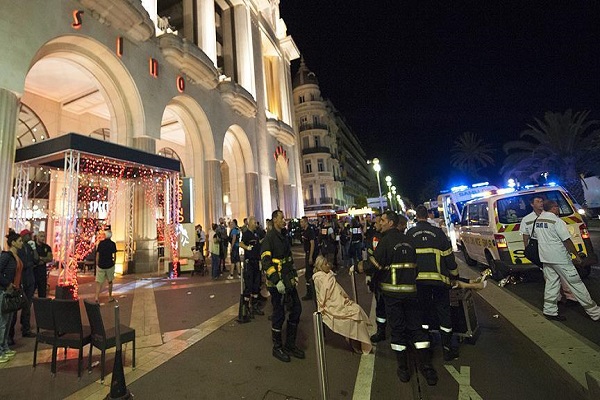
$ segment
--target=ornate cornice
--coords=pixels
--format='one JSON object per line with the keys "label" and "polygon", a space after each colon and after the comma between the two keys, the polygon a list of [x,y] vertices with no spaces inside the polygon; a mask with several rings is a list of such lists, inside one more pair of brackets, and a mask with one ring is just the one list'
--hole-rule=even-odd
{"label": "ornate cornice", "polygon": [[272,119],[268,118],[267,121],[267,131],[273,136],[280,142],[286,145],[291,146],[296,146],[296,137],[293,128],[281,121],[276,119]]}
{"label": "ornate cornice", "polygon": [[167,33],[159,36],[159,45],[163,55],[168,62],[186,74],[192,83],[198,84],[208,90],[211,90],[217,87],[219,80],[219,74],[211,59],[198,47],[189,41],[171,33]]}
{"label": "ornate cornice", "polygon": [[234,82],[228,81],[223,81],[218,84],[218,88],[224,101],[228,104],[240,115],[252,118],[256,116],[257,108],[256,102],[251,94],[240,85]]}
{"label": "ornate cornice", "polygon": [[115,28],[124,32],[126,36],[135,41],[143,42],[153,37],[155,33],[155,27],[148,13],[142,5],[140,0],[105,0],[101,1],[93,0],[78,0],[82,5],[91,11],[92,16],[98,19],[101,23]]}

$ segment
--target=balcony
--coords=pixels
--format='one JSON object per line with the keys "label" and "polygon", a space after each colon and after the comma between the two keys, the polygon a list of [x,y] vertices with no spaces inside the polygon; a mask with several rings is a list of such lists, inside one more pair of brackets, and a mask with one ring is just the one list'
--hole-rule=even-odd
{"label": "balcony", "polygon": [[107,0],[103,1],[91,0],[78,0],[82,5],[91,11],[91,15],[93,16],[106,26],[110,26],[124,32],[127,37],[137,42],[143,42],[151,38],[155,35],[155,27],[147,12],[142,5],[141,1],[121,0]]}
{"label": "balcony", "polygon": [[162,53],[167,61],[176,68],[188,76],[192,82],[198,84],[208,90],[216,88],[219,82],[219,74],[212,61],[204,52],[193,43],[176,35],[170,33],[159,36],[159,43]]}
{"label": "balcony", "polygon": [[330,197],[322,197],[318,200],[320,200],[320,204],[335,204],[334,201],[334,199]]}
{"label": "balcony", "polygon": [[306,130],[315,129],[328,130],[328,126],[326,124],[318,123],[301,123],[299,126],[299,132],[306,131]]}
{"label": "balcony", "polygon": [[318,153],[323,153],[330,154],[330,148],[328,147],[323,146],[319,146],[317,147],[311,147],[302,149],[302,155],[306,155]]}
{"label": "balcony", "polygon": [[309,199],[305,199],[304,202],[305,206],[311,206],[316,205],[318,204],[315,198],[311,198]]}

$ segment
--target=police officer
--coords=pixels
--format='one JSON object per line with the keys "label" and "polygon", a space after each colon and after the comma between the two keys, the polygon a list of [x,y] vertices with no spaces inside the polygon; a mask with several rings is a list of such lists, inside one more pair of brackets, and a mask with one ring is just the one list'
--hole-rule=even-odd
{"label": "police officer", "polygon": [[318,247],[315,229],[308,221],[308,219],[305,215],[300,221],[302,239],[305,255],[305,268],[306,290],[306,295],[302,297],[302,300],[312,300],[314,294],[312,277],[313,275],[314,263],[318,255]]}
{"label": "police officer", "polygon": [[[285,223],[283,212],[279,209],[272,212],[273,229],[269,230],[261,245],[262,255],[262,267],[266,274],[267,282],[267,287],[271,295],[271,300],[273,308],[272,323],[273,356],[284,362],[290,362],[290,355],[302,359],[306,358],[304,352],[296,346],[296,336],[302,308],[297,291],[297,273],[294,267],[290,243],[282,233]],[[290,311],[287,326],[287,333],[285,347],[282,343],[282,329],[285,318],[285,307]]]}
{"label": "police officer", "polygon": [[416,248],[418,272],[417,281],[419,301],[424,312],[425,328],[429,329],[436,316],[439,325],[445,361],[449,361],[458,358],[458,344],[452,342],[452,329],[450,301],[451,280],[458,279],[458,271],[450,241],[443,231],[438,227],[434,227],[428,221],[428,209],[420,204],[416,209],[417,224],[408,231],[407,235]]}
{"label": "police officer", "polygon": [[261,251],[260,234],[257,228],[257,222],[255,216],[250,216],[247,220],[247,227],[242,236],[242,240],[239,246],[244,249],[244,270],[243,274],[244,282],[244,302],[250,305],[251,315],[265,315],[261,309],[259,303],[259,297],[261,281],[260,258]]}
{"label": "police officer", "polygon": [[[382,296],[383,296],[378,283],[380,274],[375,269],[368,280],[369,287],[374,294],[376,302],[376,319],[377,331],[370,338],[373,343],[377,343],[386,339],[386,332],[387,320],[385,307],[385,303]],[[369,258],[373,256],[376,249],[381,238],[381,215],[376,215],[374,223],[375,231],[371,236],[371,240],[367,244],[367,257]],[[404,228],[399,230],[403,232]]]}
{"label": "police officer", "polygon": [[416,263],[417,256],[414,248],[407,236],[398,229],[400,218],[406,226],[406,218],[397,214],[393,211],[386,211],[381,217],[380,228],[382,236],[372,256],[365,261],[359,262],[359,271],[376,269],[380,275],[379,284],[391,329],[391,347],[395,351],[398,364],[397,375],[402,382],[408,382],[410,378],[410,370],[408,366],[407,351],[408,342],[407,335],[411,339],[418,356],[421,371],[429,385],[436,385],[438,380],[437,373],[431,363],[430,343],[428,335],[422,326],[422,319],[417,296],[416,278],[417,274]]}

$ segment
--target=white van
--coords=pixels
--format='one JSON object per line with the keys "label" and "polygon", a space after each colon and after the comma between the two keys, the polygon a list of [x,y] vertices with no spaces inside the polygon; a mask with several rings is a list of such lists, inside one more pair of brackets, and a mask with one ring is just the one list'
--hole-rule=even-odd
{"label": "white van", "polygon": [[582,277],[588,276],[591,270],[591,266],[597,264],[598,258],[593,249],[588,230],[581,217],[578,213],[567,191],[560,186],[546,186],[500,194],[494,193],[488,196],[465,203],[458,231],[458,243],[467,264],[473,266],[479,263],[489,266],[493,273],[494,278],[499,279],[511,272],[525,271],[538,268],[525,257],[522,236],[519,232],[520,223],[523,217],[532,212],[530,203],[534,194],[540,194],[547,199],[556,201],[560,209],[560,218],[566,222],[576,249],[585,256],[584,261],[577,269]]}

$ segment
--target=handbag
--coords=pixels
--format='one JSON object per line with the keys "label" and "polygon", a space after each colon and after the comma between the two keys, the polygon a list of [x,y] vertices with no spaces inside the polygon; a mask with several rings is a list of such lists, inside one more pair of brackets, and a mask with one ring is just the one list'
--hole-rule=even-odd
{"label": "handbag", "polygon": [[524,256],[528,259],[534,264],[540,267],[543,267],[543,264],[540,259],[539,255],[538,240],[533,238],[533,235],[535,231],[535,225],[537,218],[534,221],[534,225],[527,245],[524,250]]}
{"label": "handbag", "polygon": [[2,301],[1,308],[1,314],[7,314],[15,312],[21,309],[26,308],[28,304],[28,300],[26,296],[21,288],[10,288],[5,291]]}

